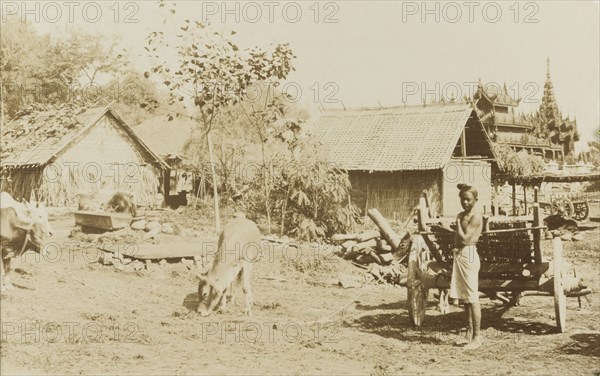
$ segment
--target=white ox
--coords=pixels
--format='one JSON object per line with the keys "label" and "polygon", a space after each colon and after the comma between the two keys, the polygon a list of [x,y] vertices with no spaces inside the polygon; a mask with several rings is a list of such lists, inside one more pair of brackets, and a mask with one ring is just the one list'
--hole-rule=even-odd
{"label": "white ox", "polygon": [[11,262],[12,258],[19,256],[26,251],[30,249],[38,253],[42,252],[44,248],[44,240],[52,235],[52,230],[49,224],[47,212],[43,203],[21,203],[13,199],[11,195],[5,192],[0,192],[0,238],[1,256],[0,260],[2,265],[3,276],[0,287],[2,291],[14,289],[10,280]]}

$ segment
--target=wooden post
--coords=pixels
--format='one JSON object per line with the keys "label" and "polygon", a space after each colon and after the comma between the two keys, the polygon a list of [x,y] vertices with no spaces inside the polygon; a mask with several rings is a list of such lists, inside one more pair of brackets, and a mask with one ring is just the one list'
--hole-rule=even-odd
{"label": "wooden post", "polygon": [[539,264],[542,262],[541,241],[542,232],[541,225],[540,215],[539,211],[538,194],[538,189],[536,186],[534,189],[533,220],[533,227],[537,229],[533,229],[534,254],[535,264]]}
{"label": "wooden post", "polygon": [[524,208],[525,213],[523,214],[527,215],[527,198],[526,189],[526,185],[523,185]]}
{"label": "wooden post", "polygon": [[418,219],[418,227],[419,231],[429,232],[429,229],[426,223],[426,219],[428,218],[428,210],[425,197],[421,197],[419,200]]}
{"label": "wooden post", "polygon": [[163,197],[164,195],[163,207],[169,205],[170,203],[170,179],[171,169],[169,168],[164,172],[163,179]]}
{"label": "wooden post", "polygon": [[366,197],[365,204],[365,215],[364,219],[365,223],[368,217],[368,212],[369,206],[368,208],[369,194],[369,184],[367,183]]}
{"label": "wooden post", "polygon": [[512,208],[513,206],[512,215],[515,216],[516,216],[516,185],[515,181],[513,181],[512,186]]}
{"label": "wooden post", "polygon": [[433,208],[432,207],[427,190],[423,190],[422,194],[425,199],[427,210],[428,208],[428,214],[429,218],[434,218]]}
{"label": "wooden post", "polygon": [[482,224],[482,228],[484,233],[489,233],[490,230],[489,225],[489,216],[485,215],[482,218],[483,222]]}
{"label": "wooden post", "polygon": [[466,135],[465,128],[463,128],[461,138],[461,153],[462,157],[466,157]]}

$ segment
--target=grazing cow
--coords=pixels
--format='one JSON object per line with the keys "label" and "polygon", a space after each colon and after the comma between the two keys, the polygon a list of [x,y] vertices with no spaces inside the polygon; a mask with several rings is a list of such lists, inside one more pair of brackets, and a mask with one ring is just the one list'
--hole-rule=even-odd
{"label": "grazing cow", "polygon": [[234,219],[225,226],[219,238],[217,252],[211,269],[207,272],[198,276],[200,280],[198,288],[199,302],[197,310],[202,316],[208,316],[219,306],[220,311],[225,311],[227,299],[232,297],[233,283],[241,278],[243,291],[245,295],[245,314],[250,316],[253,299],[251,287],[252,262],[256,261],[261,253],[261,234],[255,223],[243,217],[239,217]]}
{"label": "grazing cow", "polygon": [[14,289],[10,280],[11,262],[12,258],[19,256],[26,251],[30,249],[38,253],[42,251],[44,242],[46,238],[52,235],[52,231],[48,222],[48,218],[47,213],[43,205],[29,203],[23,204],[16,202],[7,192],[2,192],[0,199],[0,239],[1,255],[0,259],[2,264],[3,278],[0,286],[2,291]]}

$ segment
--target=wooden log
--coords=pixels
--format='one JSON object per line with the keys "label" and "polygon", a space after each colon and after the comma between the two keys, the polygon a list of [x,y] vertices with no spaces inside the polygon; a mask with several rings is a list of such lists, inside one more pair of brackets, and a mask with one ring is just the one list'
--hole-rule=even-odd
{"label": "wooden log", "polygon": [[356,260],[358,256],[360,256],[357,252],[353,251],[350,247],[344,254],[343,258],[347,260]]}
{"label": "wooden log", "polygon": [[143,235],[143,240],[147,240],[148,239],[157,237],[160,234],[161,230],[160,228],[156,228],[149,231]]}
{"label": "wooden log", "polygon": [[357,244],[357,241],[355,240],[348,240],[344,242],[340,245],[346,250],[348,250],[352,249],[353,246]]}
{"label": "wooden log", "polygon": [[379,258],[381,259],[383,263],[387,264],[391,262],[393,259],[393,255],[390,253],[381,253],[383,254],[379,254]]}
{"label": "wooden log", "polygon": [[360,252],[365,249],[372,248],[373,248],[376,246],[377,242],[375,239],[370,239],[370,240],[363,242],[355,244],[352,248],[353,251],[356,252]]}
{"label": "wooden log", "polygon": [[357,256],[355,260],[356,262],[364,264],[375,263],[381,264],[383,260],[381,260],[373,249],[366,249]]}
{"label": "wooden log", "polygon": [[380,237],[380,232],[376,230],[367,230],[357,235],[356,239],[359,243],[369,241],[367,240],[375,239]]}
{"label": "wooden log", "polygon": [[346,241],[351,240],[356,240],[358,235],[356,234],[334,234],[331,238],[332,241],[337,244],[340,244]]}
{"label": "wooden log", "polygon": [[383,264],[384,262],[373,248],[370,248],[366,250],[366,251],[369,257],[371,257],[372,260],[378,264]]}
{"label": "wooden log", "polygon": [[373,239],[369,240],[366,241],[366,242],[357,243],[351,247],[354,252],[359,252],[363,250],[364,249],[370,248],[374,248],[377,244],[377,240]]}
{"label": "wooden log", "polygon": [[387,253],[392,251],[392,246],[384,239],[380,239],[377,241],[377,245],[376,248],[379,252],[380,253]]}
{"label": "wooden log", "polygon": [[404,231],[400,235],[395,232],[387,221],[376,208],[368,209],[368,216],[378,227],[380,229],[381,235],[392,247],[393,250],[397,250],[401,243],[404,238],[409,235],[408,231]]}

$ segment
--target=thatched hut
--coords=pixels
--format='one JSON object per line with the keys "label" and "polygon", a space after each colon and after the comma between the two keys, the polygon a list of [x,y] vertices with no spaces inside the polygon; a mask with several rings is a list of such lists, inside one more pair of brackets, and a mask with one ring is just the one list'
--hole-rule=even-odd
{"label": "thatched hut", "polygon": [[33,195],[38,199],[45,200],[50,206],[76,206],[78,194],[105,191],[120,191],[132,193],[136,205],[153,205],[160,187],[169,184],[164,178],[168,172],[168,165],[158,156],[138,137],[117,112],[109,107],[83,108],[71,104],[57,109],[29,113],[14,120],[1,128],[2,141],[2,190],[11,192],[14,197],[28,199]]}
{"label": "thatched hut", "polygon": [[187,204],[187,194],[196,192],[198,185],[198,176],[195,177],[193,163],[184,158],[185,148],[197,126],[195,122],[189,119],[183,118],[174,119],[173,121],[168,121],[162,117],[156,117],[147,120],[133,128],[143,141],[168,164],[170,169],[169,189],[165,197],[167,205],[174,207]]}
{"label": "thatched hut", "polygon": [[455,215],[462,210],[458,198],[457,183],[465,183],[475,186],[479,192],[479,201],[486,211],[490,212],[492,201],[492,188],[491,177],[494,154],[489,138],[471,105],[463,103],[452,103],[435,105],[352,110],[330,110],[323,113],[315,126],[315,133],[327,151],[327,159],[348,171],[352,186],[351,200],[362,209],[377,207],[384,216],[394,219],[406,219],[418,203],[423,191],[427,191],[433,210],[439,215]]}

